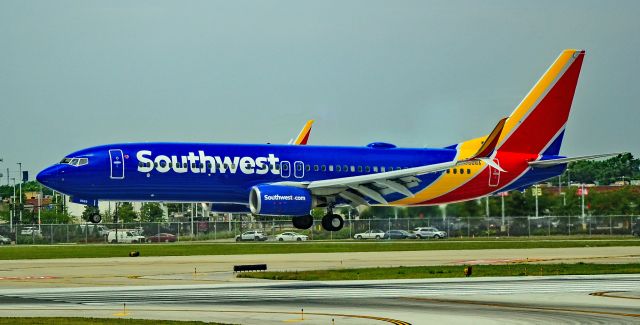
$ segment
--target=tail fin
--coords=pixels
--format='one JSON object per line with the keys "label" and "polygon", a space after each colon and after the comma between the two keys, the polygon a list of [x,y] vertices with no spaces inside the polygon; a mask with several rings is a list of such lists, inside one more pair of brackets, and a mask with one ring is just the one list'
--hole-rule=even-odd
{"label": "tail fin", "polygon": [[502,151],[555,155],[559,153],[561,143],[585,53],[585,50],[564,50],[520,103],[506,121],[496,149]]}

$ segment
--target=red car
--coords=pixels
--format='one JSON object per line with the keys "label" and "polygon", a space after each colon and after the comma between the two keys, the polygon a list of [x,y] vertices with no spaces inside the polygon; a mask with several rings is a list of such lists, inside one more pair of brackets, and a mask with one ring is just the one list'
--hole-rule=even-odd
{"label": "red car", "polygon": [[178,239],[175,235],[168,233],[158,233],[158,234],[150,236],[147,237],[147,242],[174,242]]}

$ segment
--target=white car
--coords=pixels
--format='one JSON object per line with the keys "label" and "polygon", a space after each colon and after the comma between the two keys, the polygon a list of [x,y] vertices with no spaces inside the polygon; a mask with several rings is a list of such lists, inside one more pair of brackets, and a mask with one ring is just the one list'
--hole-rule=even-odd
{"label": "white car", "polygon": [[118,230],[116,238],[116,232],[117,231],[113,230],[108,233],[107,238],[107,243],[142,243],[146,242],[146,237],[138,235],[130,231],[124,230]]}
{"label": "white car", "polygon": [[385,233],[384,231],[376,229],[377,230],[371,230],[361,233],[357,233],[354,235],[354,239],[359,239],[357,240],[366,239],[381,239],[384,237]]}
{"label": "white car", "polygon": [[250,230],[252,231],[247,231],[235,237],[236,242],[237,241],[265,241],[267,240],[267,236],[263,231],[255,230]]}
{"label": "white car", "polygon": [[21,235],[31,236],[35,236],[40,237],[41,235],[41,234],[40,230],[36,227],[25,227],[21,229],[20,234]]}
{"label": "white car", "polygon": [[284,232],[284,233],[277,235],[276,238],[277,241],[304,241],[308,240],[308,236],[296,233],[297,232]]}
{"label": "white car", "polygon": [[434,227],[417,227],[419,228],[415,228],[413,232],[415,233],[418,239],[429,238],[439,239],[448,237],[447,236],[447,232],[441,231]]}

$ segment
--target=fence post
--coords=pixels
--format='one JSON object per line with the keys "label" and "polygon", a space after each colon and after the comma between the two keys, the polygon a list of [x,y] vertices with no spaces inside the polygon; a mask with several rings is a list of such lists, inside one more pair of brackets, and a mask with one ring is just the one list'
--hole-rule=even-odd
{"label": "fence post", "polygon": [[612,218],[610,214],[609,216],[609,224],[610,236],[612,236]]}
{"label": "fence post", "polygon": [[50,224],[50,243],[53,244],[53,224]]}
{"label": "fence post", "polygon": [[468,215],[467,220],[468,225],[467,230],[467,237],[470,238],[470,218]]}

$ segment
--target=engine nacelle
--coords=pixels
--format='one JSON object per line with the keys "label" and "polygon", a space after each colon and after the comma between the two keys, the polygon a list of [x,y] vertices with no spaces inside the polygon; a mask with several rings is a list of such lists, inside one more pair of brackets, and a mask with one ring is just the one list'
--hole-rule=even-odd
{"label": "engine nacelle", "polygon": [[315,205],[315,200],[308,189],[290,186],[278,185],[258,185],[251,188],[249,203],[251,212],[257,215],[288,216],[299,216],[308,215],[310,211]]}

